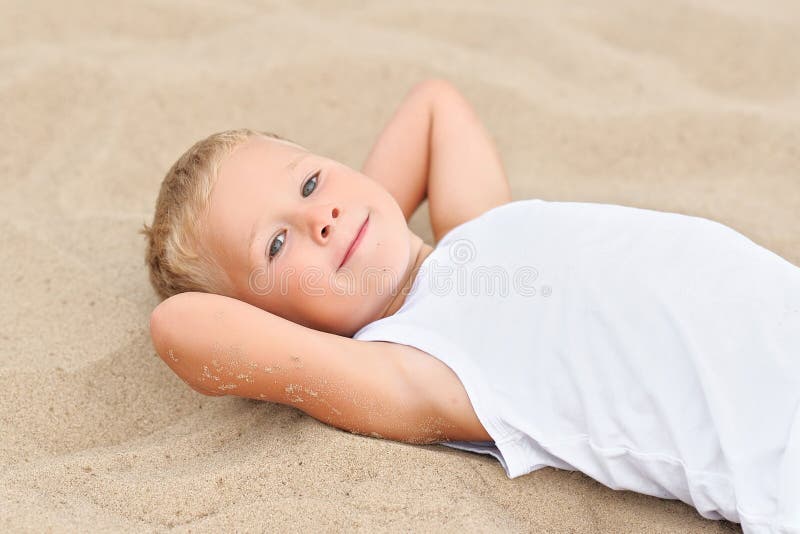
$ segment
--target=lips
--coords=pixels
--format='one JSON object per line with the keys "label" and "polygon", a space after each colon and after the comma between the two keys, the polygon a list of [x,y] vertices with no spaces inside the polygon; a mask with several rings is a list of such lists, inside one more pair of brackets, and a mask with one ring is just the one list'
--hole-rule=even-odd
{"label": "lips", "polygon": [[369,220],[369,214],[360,227],[353,239],[352,243],[349,246],[339,266],[339,270],[345,264],[355,251],[361,242],[366,231],[367,224]]}

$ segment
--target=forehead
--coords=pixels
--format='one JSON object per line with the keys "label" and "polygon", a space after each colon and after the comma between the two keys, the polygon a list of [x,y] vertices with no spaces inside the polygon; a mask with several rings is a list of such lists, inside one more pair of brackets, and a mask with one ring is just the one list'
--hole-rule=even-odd
{"label": "forehead", "polygon": [[206,229],[205,234],[215,255],[225,268],[237,269],[240,262],[246,262],[248,239],[255,218],[263,211],[265,202],[271,197],[267,192],[279,190],[278,184],[293,172],[288,166],[296,165],[301,158],[311,154],[301,146],[259,136],[249,139],[237,147],[221,161],[217,178],[212,188]]}
{"label": "forehead", "polygon": [[251,178],[255,175],[264,176],[272,176],[276,178],[285,173],[287,164],[293,163],[294,156],[308,153],[304,148],[289,142],[258,136],[254,136],[233,149],[231,153],[221,160],[217,182],[226,182],[238,178]]}

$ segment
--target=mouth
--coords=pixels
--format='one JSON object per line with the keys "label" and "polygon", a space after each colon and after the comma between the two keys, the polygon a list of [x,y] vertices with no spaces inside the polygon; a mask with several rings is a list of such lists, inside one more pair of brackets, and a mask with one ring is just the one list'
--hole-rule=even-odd
{"label": "mouth", "polygon": [[355,236],[352,242],[349,246],[339,266],[339,270],[344,265],[355,252],[357,248],[363,239],[364,234],[365,235],[368,224],[369,218],[369,213],[365,220],[360,227]]}

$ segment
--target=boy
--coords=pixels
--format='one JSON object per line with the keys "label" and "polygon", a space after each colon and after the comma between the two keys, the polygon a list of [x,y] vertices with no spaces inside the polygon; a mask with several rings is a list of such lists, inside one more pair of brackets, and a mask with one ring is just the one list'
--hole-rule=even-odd
{"label": "boy", "polygon": [[[218,174],[213,186],[206,219],[199,213],[185,215],[188,240],[173,246],[179,250],[197,247],[192,255],[211,264],[164,275],[163,243],[171,239],[165,214],[188,206],[167,205],[178,186],[163,187],[153,228],[144,228],[150,239],[148,256],[154,288],[165,300],[153,312],[150,325],[155,349],[168,365],[195,390],[206,395],[234,395],[293,405],[322,422],[356,433],[415,443],[430,443],[442,440],[489,440],[459,382],[447,366],[419,350],[404,345],[362,342],[349,338],[365,324],[398,311],[421,263],[433,249],[410,231],[406,223],[427,195],[434,237],[437,241],[453,227],[511,199],[510,190],[494,145],[467,102],[448,82],[434,79],[420,83],[412,89],[382,133],[359,173],[288,141],[245,132],[222,135],[219,152],[233,151],[220,158]],[[169,172],[184,187],[186,168],[212,150],[203,145]],[[364,222],[367,226],[357,248],[342,267],[342,258]],[[378,278],[378,288],[369,287],[369,269],[388,274]],[[321,284],[308,283],[313,268],[324,274]],[[277,221],[293,225],[288,233],[279,234]],[[203,270],[217,274],[211,281]],[[216,293],[184,292],[192,289]]]}
{"label": "boy", "polygon": [[[412,443],[436,443],[497,457],[511,479],[545,466],[581,471],[610,487],[691,503],[703,517],[741,522],[744,532],[788,532],[800,526],[800,269],[723,224],[698,217],[614,205],[533,200],[513,202],[496,151],[465,100],[446,81],[430,80],[412,89],[369,155],[362,174],[287,141],[243,132],[225,132],[196,145],[174,165],[161,187],[148,253],[152,284],[165,300],[151,315],[151,334],[158,354],[189,386],[207,395],[231,394],[293,405],[321,421],[352,432]],[[437,247],[430,247],[408,229],[406,222],[427,193]]]}

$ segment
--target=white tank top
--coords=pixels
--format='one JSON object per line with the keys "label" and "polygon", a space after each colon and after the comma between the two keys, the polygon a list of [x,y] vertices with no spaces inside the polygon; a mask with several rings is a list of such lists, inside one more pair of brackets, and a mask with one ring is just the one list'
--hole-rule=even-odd
{"label": "white tank top", "polygon": [[580,471],[609,487],[690,503],[705,518],[738,521],[746,532],[774,532],[800,524],[800,268],[727,226],[705,218],[609,204],[532,200],[507,203],[451,230],[424,261],[403,306],[393,315],[370,323],[354,334],[353,339],[401,343],[425,351],[450,367],[462,382],[477,415],[493,442],[440,442],[446,446],[495,456],[511,479],[545,466]]}

